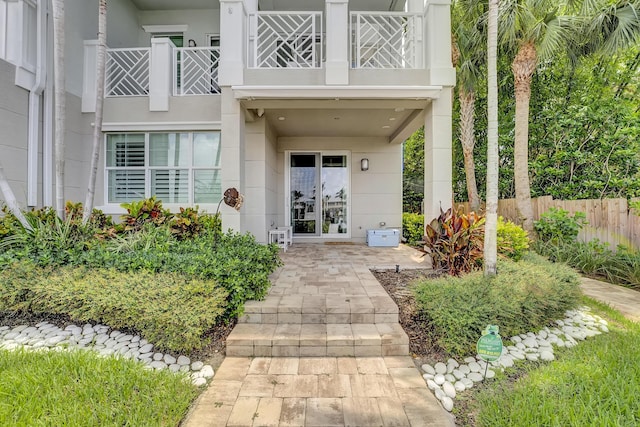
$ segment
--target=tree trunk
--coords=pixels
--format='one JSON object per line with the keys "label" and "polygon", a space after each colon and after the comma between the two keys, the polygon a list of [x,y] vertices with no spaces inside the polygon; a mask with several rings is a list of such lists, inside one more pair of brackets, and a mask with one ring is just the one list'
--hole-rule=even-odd
{"label": "tree trunk", "polygon": [[460,112],[460,139],[463,150],[468,200],[472,211],[478,212],[480,208],[480,199],[478,193],[475,172],[475,167],[473,151],[475,144],[474,122],[475,106],[475,92],[466,90],[461,85],[459,90]]}
{"label": "tree trunk", "polygon": [[94,204],[96,178],[98,171],[98,166],[102,136],[103,111],[105,83],[106,34],[107,14],[107,0],[99,0],[98,40],[97,63],[97,75],[95,117],[93,132],[92,154],[91,161],[90,174],[84,207],[83,218],[83,223],[87,223],[90,219]]}
{"label": "tree trunk", "polygon": [[520,48],[512,64],[512,69],[514,77],[515,98],[516,102],[515,113],[514,169],[516,200],[518,212],[524,229],[530,233],[533,233],[533,209],[531,200],[528,170],[528,142],[529,108],[531,89],[531,80],[537,64],[537,53],[535,47],[532,43],[524,43]]}
{"label": "tree trunk", "polygon": [[55,125],[54,142],[56,187],[56,210],[60,218],[64,218],[65,211],[64,200],[64,170],[65,166],[64,149],[66,111],[65,68],[64,64],[65,58],[64,50],[65,46],[65,22],[64,24],[65,13],[64,0],[52,0],[53,15],[54,37],[54,95]]}
{"label": "tree trunk", "polygon": [[0,165],[0,192],[2,195],[6,204],[10,211],[20,222],[24,228],[30,230],[31,227],[22,213],[20,209],[14,194],[9,184],[4,172],[2,165]]}
{"label": "tree trunk", "polygon": [[484,276],[494,276],[497,272],[497,217],[498,195],[499,164],[498,153],[498,97],[497,74],[497,36],[499,0],[489,0],[487,50],[487,168],[486,213],[484,244]]}

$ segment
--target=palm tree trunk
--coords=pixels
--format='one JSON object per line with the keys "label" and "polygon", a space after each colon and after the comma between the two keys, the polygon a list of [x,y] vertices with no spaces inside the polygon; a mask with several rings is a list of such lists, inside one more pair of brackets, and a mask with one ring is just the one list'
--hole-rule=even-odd
{"label": "palm tree trunk", "polygon": [[54,37],[54,73],[55,125],[54,142],[56,187],[56,210],[60,218],[64,218],[64,169],[65,165],[64,152],[65,126],[66,119],[65,80],[65,72],[64,65],[65,57],[64,53],[65,41],[65,26],[64,19],[65,13],[64,0],[52,0],[53,15]]}
{"label": "palm tree trunk", "polygon": [[480,201],[478,193],[475,172],[475,167],[473,151],[475,144],[474,119],[475,111],[475,92],[466,90],[462,85],[459,90],[460,114],[460,139],[463,150],[467,190],[468,198],[471,210],[477,212],[480,208]]}
{"label": "palm tree trunk", "polygon": [[529,232],[533,233],[533,210],[530,192],[530,184],[528,170],[528,137],[529,115],[529,105],[531,93],[531,79],[537,63],[537,53],[535,47],[532,43],[524,43],[520,48],[512,64],[512,70],[514,77],[515,99],[516,103],[515,112],[514,170],[516,200],[518,212],[524,229]]}
{"label": "palm tree trunk", "polygon": [[487,52],[487,130],[487,177],[485,234],[484,247],[484,276],[494,276],[497,272],[497,216],[498,194],[499,165],[498,152],[498,98],[497,75],[497,36],[499,0],[489,0]]}
{"label": "palm tree trunk", "polygon": [[10,211],[20,222],[25,229],[31,229],[31,227],[22,213],[20,209],[14,194],[9,184],[3,169],[2,165],[0,165],[0,192],[2,195],[6,204]]}
{"label": "palm tree trunk", "polygon": [[98,170],[98,166],[102,136],[103,104],[105,85],[105,67],[106,45],[107,4],[107,0],[99,0],[98,39],[97,64],[97,74],[95,120],[93,131],[93,138],[90,174],[84,207],[83,220],[85,224],[89,221],[94,205],[96,177]]}

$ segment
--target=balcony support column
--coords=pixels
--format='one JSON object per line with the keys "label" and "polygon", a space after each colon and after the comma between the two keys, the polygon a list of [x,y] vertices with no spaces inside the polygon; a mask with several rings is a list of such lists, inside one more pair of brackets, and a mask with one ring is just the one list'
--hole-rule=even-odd
{"label": "balcony support column", "polygon": [[349,23],[348,0],[325,0],[326,4],[326,44],[325,83],[328,85],[349,85]]}
{"label": "balcony support column", "polygon": [[[244,82],[244,74],[246,51],[246,45],[245,41],[246,31],[246,12],[243,0],[220,0],[220,56],[219,69],[218,73],[220,86],[242,85]],[[247,2],[248,7],[252,6],[252,2]]]}
{"label": "balcony support column", "polygon": [[169,38],[151,38],[151,45],[149,79],[149,111],[169,111],[169,98],[172,91],[173,83],[173,51],[174,45]]}
{"label": "balcony support column", "polygon": [[425,39],[424,60],[428,75],[429,80],[428,84],[432,85],[455,86],[455,70],[452,66],[451,59],[451,23],[450,12],[451,0],[429,0],[425,15]]}
{"label": "balcony support column", "polygon": [[425,158],[424,173],[424,203],[425,225],[440,214],[440,209],[446,210],[451,207],[453,202],[452,179],[452,88],[443,88],[440,97],[432,100],[426,111],[424,127],[425,142],[424,147]]}
{"label": "balcony support column", "polygon": [[95,113],[96,101],[97,77],[97,62],[98,40],[84,40],[84,47],[83,72],[83,87],[81,105],[81,113]]}

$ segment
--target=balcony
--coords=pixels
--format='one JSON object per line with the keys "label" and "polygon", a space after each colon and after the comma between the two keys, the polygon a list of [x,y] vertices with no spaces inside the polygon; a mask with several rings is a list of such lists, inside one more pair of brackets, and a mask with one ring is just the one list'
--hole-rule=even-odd
{"label": "balcony", "polygon": [[[219,94],[218,77],[219,48],[178,48],[172,47],[171,64],[164,64],[164,69],[172,69],[172,96]],[[150,65],[153,52],[151,48],[127,48],[125,49],[107,49],[105,77],[105,96],[109,97],[128,96],[148,96],[153,71]]]}

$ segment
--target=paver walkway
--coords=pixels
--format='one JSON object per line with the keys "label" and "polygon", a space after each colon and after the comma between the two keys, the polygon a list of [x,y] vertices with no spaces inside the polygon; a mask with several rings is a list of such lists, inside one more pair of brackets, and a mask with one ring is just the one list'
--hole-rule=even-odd
{"label": "paver walkway", "polygon": [[636,322],[640,321],[640,292],[625,288],[623,286],[615,285],[588,278],[582,278],[581,289],[585,295],[608,304],[613,308],[619,311],[627,318]]}
{"label": "paver walkway", "polygon": [[408,339],[398,322],[398,309],[371,273],[369,268],[427,268],[430,262],[418,252],[405,246],[397,248],[370,248],[363,245],[316,245],[295,244],[282,257],[285,265],[272,276],[273,286],[266,301],[247,303],[246,313],[227,340],[227,355],[208,388],[201,396],[184,426],[453,426],[452,417],[443,409],[429,390],[408,354]]}

